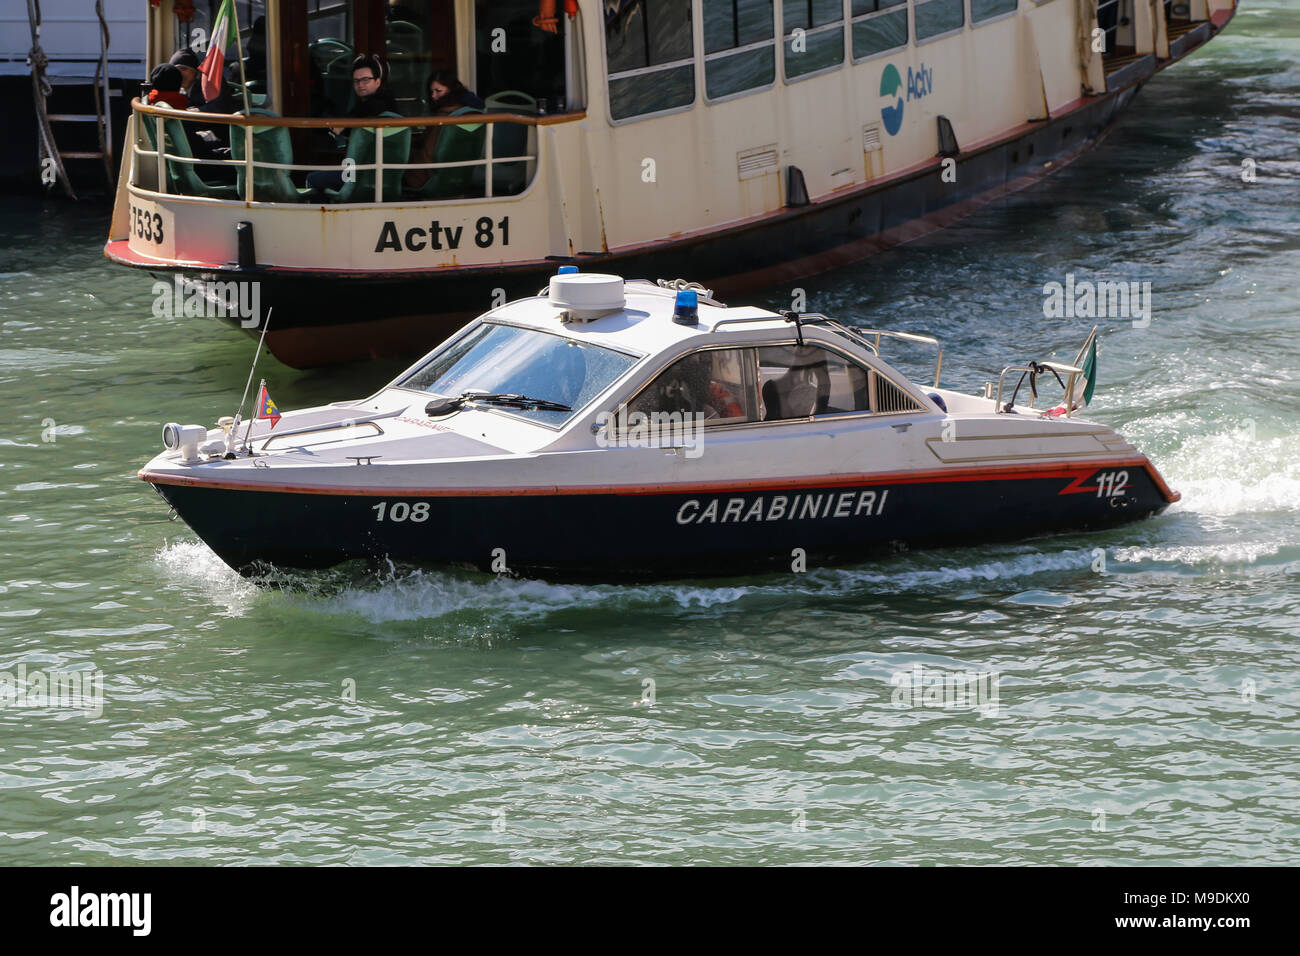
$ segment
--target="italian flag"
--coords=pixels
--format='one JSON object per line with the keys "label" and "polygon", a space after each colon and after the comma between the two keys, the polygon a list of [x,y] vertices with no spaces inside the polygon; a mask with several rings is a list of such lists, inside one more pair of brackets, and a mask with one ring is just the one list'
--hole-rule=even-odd
{"label": "italian flag", "polygon": [[[1067,399],[1071,411],[1086,407],[1091,400],[1095,387],[1097,358],[1096,349],[1097,327],[1094,327],[1075,359],[1074,365],[1082,370],[1083,374],[1076,379],[1072,393]],[[1067,402],[1047,411],[1047,415],[1055,418],[1065,414]]]}
{"label": "italian flag", "polygon": [[222,0],[213,27],[206,56],[200,66],[202,77],[202,92],[205,99],[210,102],[216,99],[220,94],[222,86],[225,61],[225,49],[237,39],[237,23],[232,0]]}

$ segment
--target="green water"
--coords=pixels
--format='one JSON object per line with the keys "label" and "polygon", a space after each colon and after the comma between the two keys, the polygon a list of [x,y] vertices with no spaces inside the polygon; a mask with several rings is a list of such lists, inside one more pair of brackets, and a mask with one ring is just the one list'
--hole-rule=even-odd
{"label": "green water", "polygon": [[[763,578],[631,586],[576,586],[397,567],[377,581],[352,572],[302,576],[289,587],[261,591],[230,573],[135,476],[167,420],[208,422],[232,411],[244,383],[252,342],[212,323],[152,317],[149,280],[101,258],[106,208],[5,199],[0,219],[0,609],[0,673],[94,669],[103,674],[102,715],[66,707],[0,706],[0,863],[809,862],[860,863],[1285,863],[1300,846],[1300,647],[1300,445],[1295,434],[1300,391],[1300,5],[1249,2],[1224,37],[1147,85],[1103,146],[1033,190],[991,207],[932,241],[805,283],[809,309],[941,335],[947,347],[946,383],[973,390],[1008,363],[1075,349],[1092,322],[1042,317],[1042,284],[1076,276],[1151,281],[1156,312],[1149,328],[1104,320],[1094,416],[1125,431],[1185,497],[1162,517],[1116,531],[895,557],[882,563]],[[893,679],[919,665],[928,673],[978,672],[997,679],[997,708],[896,706]],[[394,370],[370,365],[300,374],[269,362],[264,371],[278,404],[289,408],[361,395]],[[1240,181],[1244,158],[1256,161],[1256,183]]]}

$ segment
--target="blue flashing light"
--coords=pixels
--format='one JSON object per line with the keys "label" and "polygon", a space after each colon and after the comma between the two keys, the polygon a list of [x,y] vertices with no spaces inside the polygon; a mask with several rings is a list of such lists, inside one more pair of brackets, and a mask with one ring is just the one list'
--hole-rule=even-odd
{"label": "blue flashing light", "polygon": [[698,325],[698,300],[697,293],[693,290],[682,290],[677,292],[673,319],[674,323],[686,325]]}
{"label": "blue flashing light", "polygon": [[579,272],[579,268],[574,265],[562,265],[558,267],[557,275],[575,274]]}

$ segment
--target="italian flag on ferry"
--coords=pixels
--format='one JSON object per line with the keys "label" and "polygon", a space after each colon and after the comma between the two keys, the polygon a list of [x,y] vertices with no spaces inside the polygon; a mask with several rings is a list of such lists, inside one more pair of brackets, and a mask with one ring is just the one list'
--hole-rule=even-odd
{"label": "italian flag on ferry", "polygon": [[1068,402],[1071,411],[1086,408],[1094,393],[1096,374],[1096,343],[1097,327],[1094,327],[1074,361],[1075,367],[1082,369],[1083,374],[1076,379],[1072,392],[1062,404],[1049,410],[1046,414],[1052,417],[1058,417],[1065,414]]}
{"label": "italian flag on ferry", "polygon": [[202,92],[205,100],[211,102],[220,95],[225,61],[225,50],[237,37],[237,24],[232,0],[223,0],[216,16],[209,42],[207,53],[200,67],[202,78]]}

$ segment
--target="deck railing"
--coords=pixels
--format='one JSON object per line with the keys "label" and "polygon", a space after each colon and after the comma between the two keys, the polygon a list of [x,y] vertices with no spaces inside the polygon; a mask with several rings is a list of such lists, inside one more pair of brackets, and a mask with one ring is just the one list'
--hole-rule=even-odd
{"label": "deck railing", "polygon": [[[583,120],[585,112],[533,116],[509,113],[479,113],[450,116],[350,118],[317,117],[301,118],[260,115],[208,113],[147,104],[136,98],[132,104],[137,124],[131,158],[152,158],[156,163],[156,184],[143,183],[139,163],[132,162],[131,184],[166,194],[169,190],[168,164],[184,164],[194,168],[243,168],[243,193],[235,201],[255,201],[256,170],[281,170],[287,174],[323,171],[374,172],[374,195],[344,205],[405,201],[426,202],[462,198],[493,198],[496,166],[527,163],[523,186],[509,194],[524,191],[537,173],[536,134],[530,130],[526,148],[517,155],[494,156],[494,133],[499,123],[533,128]],[[373,163],[304,164],[272,162],[256,159],[254,137],[256,129],[282,126],[292,129],[368,129],[374,134],[375,152]],[[383,130],[486,125],[482,155],[474,159],[436,163],[419,163],[386,161]],[[384,196],[384,171],[428,170],[432,172],[454,168],[483,168],[482,190],[475,189],[471,195],[435,196]],[[178,152],[178,146],[167,149],[167,123],[170,119],[202,129],[228,128],[228,137],[243,136],[243,159],[202,158]],[[312,203],[328,201],[325,197],[304,197],[301,202]],[[152,141],[147,140],[144,123],[152,124]]]}

